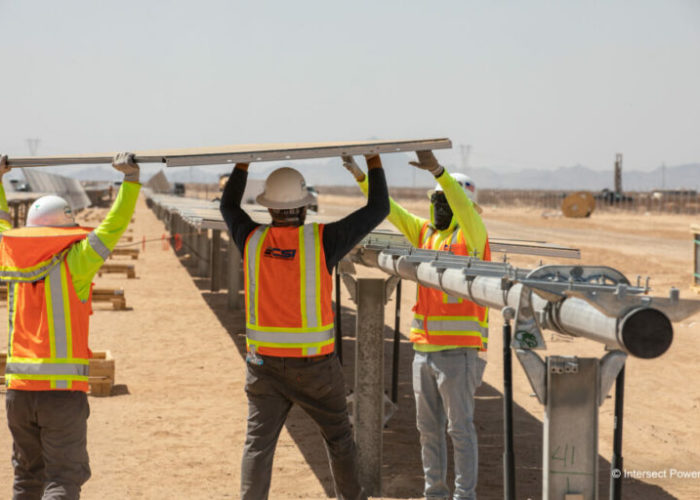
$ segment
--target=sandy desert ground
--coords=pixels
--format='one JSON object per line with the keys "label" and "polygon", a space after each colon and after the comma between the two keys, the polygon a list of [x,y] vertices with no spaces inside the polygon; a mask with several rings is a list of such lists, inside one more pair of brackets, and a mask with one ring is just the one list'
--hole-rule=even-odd
{"label": "sandy desert ground", "polygon": [[[107,273],[96,280],[98,286],[124,288],[129,310],[115,312],[107,303],[95,304],[91,327],[92,350],[110,350],[116,360],[116,385],[110,398],[90,397],[89,444],[93,476],[83,489],[83,499],[214,499],[237,498],[240,459],[245,430],[246,414],[243,315],[226,309],[226,291],[210,293],[208,279],[196,277],[189,254],[162,248],[163,225],[140,200],[132,228],[136,240],[149,239],[136,264],[137,279]],[[598,213],[589,219],[577,220],[542,216],[541,209],[499,209],[486,207],[483,216],[492,237],[539,239],[582,249],[582,263],[613,266],[633,279],[639,274],[651,276],[654,293],[665,295],[673,284],[681,289],[681,297],[696,298],[689,286],[692,269],[692,249],[689,225],[697,220],[688,216]],[[623,452],[628,471],[700,471],[700,394],[697,338],[700,314],[674,325],[675,337],[670,351],[657,360],[628,359]],[[281,436],[275,459],[271,499],[318,499],[332,497],[332,486],[321,439],[310,420],[301,412],[293,411]],[[421,498],[422,476],[410,378],[411,345],[405,338],[401,345],[398,412],[390,419],[384,435],[383,498]],[[502,499],[502,406],[501,313],[492,311],[489,361],[484,380],[477,394],[476,420],[480,450],[479,499]],[[514,377],[517,498],[541,498],[542,406],[530,395],[532,391],[520,366],[515,362]],[[624,481],[623,497],[649,499],[700,499],[700,479],[663,478]],[[609,462],[612,447],[613,405],[609,398],[600,409],[600,497],[607,498]],[[599,357],[605,354],[601,345],[584,339],[571,339],[546,333],[550,354],[574,354],[585,357]],[[350,390],[353,380],[354,306],[342,290],[346,382]],[[0,411],[0,489],[0,496],[10,496],[12,473],[10,461],[11,439]],[[321,214],[340,217],[362,203],[361,198],[320,196]],[[408,331],[415,284],[403,283],[402,331]],[[391,327],[395,302],[387,304],[386,353],[386,388],[390,383]],[[511,263],[532,268],[540,258],[512,256]],[[427,201],[412,201],[405,206],[425,216]],[[380,276],[380,271],[359,268],[363,276]],[[87,212],[95,224],[103,210]]]}

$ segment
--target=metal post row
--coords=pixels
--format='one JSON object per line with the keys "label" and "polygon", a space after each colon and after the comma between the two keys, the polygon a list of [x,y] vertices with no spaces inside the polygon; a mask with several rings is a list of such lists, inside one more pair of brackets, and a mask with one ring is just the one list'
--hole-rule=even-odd
{"label": "metal post row", "polygon": [[[533,270],[516,268],[506,263],[484,262],[472,257],[458,256],[445,252],[419,250],[378,233],[369,236],[350,255],[351,262],[381,269],[392,276],[411,280],[453,296],[465,298],[483,306],[502,309],[504,319],[504,499],[516,498],[513,450],[511,349],[515,352],[539,401],[545,408],[543,436],[543,499],[570,500],[598,500],[598,411],[616,379],[614,468],[621,467],[623,368],[628,355],[649,359],[659,357],[670,347],[673,336],[672,321],[678,321],[700,310],[700,301],[681,300],[673,287],[668,297],[649,296],[649,284],[633,286],[619,271],[603,266],[542,266]],[[585,337],[604,344],[609,352],[600,359],[551,355],[542,360],[534,350],[546,349],[541,329],[548,329],[568,335]],[[611,498],[619,498],[621,485],[618,480],[611,484]]]}

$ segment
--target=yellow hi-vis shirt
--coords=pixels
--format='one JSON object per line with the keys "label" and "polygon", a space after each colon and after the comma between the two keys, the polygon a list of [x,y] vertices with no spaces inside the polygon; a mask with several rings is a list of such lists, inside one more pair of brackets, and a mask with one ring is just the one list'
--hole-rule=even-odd
{"label": "yellow hi-vis shirt", "polygon": [[[458,182],[445,170],[437,179],[453,211],[453,218],[448,228],[438,231],[434,241],[434,248],[440,247],[445,240],[452,237],[456,224],[460,227],[468,247],[477,251],[477,258],[483,258],[485,246],[487,241],[487,232],[481,217],[475,209],[474,205]],[[422,248],[421,229],[426,222],[433,223],[433,208],[430,204],[431,220],[419,217],[409,212],[390,197],[390,212],[388,219],[407,239],[409,243],[417,248]],[[414,350],[425,352],[439,351],[449,349],[462,348],[462,346],[448,346],[413,343]],[[366,197],[368,190],[367,176],[364,180],[358,183]]]}

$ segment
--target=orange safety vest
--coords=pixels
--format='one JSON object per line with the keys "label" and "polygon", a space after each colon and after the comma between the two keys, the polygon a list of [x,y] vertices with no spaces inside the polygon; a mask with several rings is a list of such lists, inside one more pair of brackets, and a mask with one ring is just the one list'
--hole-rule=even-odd
{"label": "orange safety vest", "polygon": [[244,253],[247,349],[261,354],[280,357],[310,357],[332,353],[334,349],[334,319],[331,304],[332,278],[327,269],[322,240],[324,226],[315,223],[296,227],[258,226],[247,238]]}
{"label": "orange safety vest", "polygon": [[[418,299],[413,309],[415,314],[411,327],[410,341],[421,344],[459,346],[478,348],[485,351],[488,343],[488,308],[480,306],[468,300],[450,296],[436,289],[425,287],[419,284],[417,288]],[[440,248],[435,248],[437,231],[426,222],[421,229],[420,238],[422,249],[450,251],[457,255],[472,255],[460,227],[455,227],[451,237],[444,240]],[[490,261],[490,247],[487,239],[482,260]]]}
{"label": "orange safety vest", "polygon": [[78,298],[66,260],[67,252],[71,245],[87,237],[93,247],[104,248],[95,234],[84,228],[30,227],[5,231],[0,237],[0,279],[8,283],[9,336],[7,361],[5,375],[6,384],[9,389],[33,391],[48,390],[61,390],[88,391],[89,358],[92,354],[88,347],[89,317],[91,313],[91,296],[84,302]]}

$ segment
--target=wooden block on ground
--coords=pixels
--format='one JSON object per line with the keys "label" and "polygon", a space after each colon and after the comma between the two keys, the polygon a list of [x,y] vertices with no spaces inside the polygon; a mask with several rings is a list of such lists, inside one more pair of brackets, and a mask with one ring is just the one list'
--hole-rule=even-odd
{"label": "wooden block on ground", "polygon": [[94,396],[109,396],[113,387],[115,378],[115,361],[110,351],[94,351],[93,356],[89,361],[89,376],[90,394]]}
{"label": "wooden block on ground", "polygon": [[112,256],[130,256],[133,260],[138,259],[139,253],[139,249],[135,248],[115,248],[111,253]]}
{"label": "wooden block on ground", "polygon": [[[109,396],[113,387],[115,378],[115,362],[110,351],[95,351],[92,358],[89,361],[89,376],[88,380],[90,388],[90,394],[94,396]],[[4,378],[7,354],[6,352],[0,352],[0,384],[4,385],[5,381]]]}
{"label": "wooden block on ground", "polygon": [[98,272],[98,276],[100,276],[104,273],[125,273],[127,276],[127,278],[135,278],[135,266],[131,264],[118,264],[111,263],[107,264],[103,264],[103,265]]}
{"label": "wooden block on ground", "polygon": [[92,292],[92,302],[111,302],[115,310],[122,310],[126,309],[126,302],[123,289],[106,289],[94,288]]}

